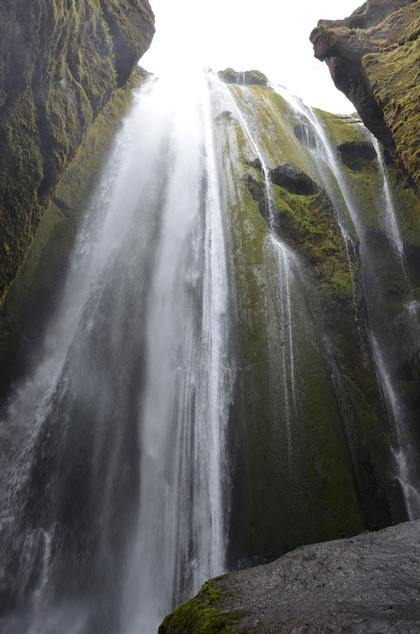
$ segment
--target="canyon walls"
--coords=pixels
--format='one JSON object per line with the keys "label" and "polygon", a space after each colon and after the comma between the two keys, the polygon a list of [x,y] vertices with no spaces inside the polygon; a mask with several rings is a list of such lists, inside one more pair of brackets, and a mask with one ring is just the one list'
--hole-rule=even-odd
{"label": "canyon walls", "polygon": [[6,0],[0,8],[0,218],[0,302],[2,302],[25,257],[50,200],[53,190],[64,170],[74,156],[85,134],[116,88],[125,83],[138,60],[150,45],[154,32],[154,17],[147,0],[116,2],[112,0],[78,0],[70,4],[62,0],[25,2]]}

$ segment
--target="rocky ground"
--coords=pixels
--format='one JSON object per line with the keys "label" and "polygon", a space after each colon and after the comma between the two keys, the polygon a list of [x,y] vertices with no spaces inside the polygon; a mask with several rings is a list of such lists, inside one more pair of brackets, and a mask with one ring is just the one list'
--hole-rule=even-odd
{"label": "rocky ground", "polygon": [[226,575],[207,584],[196,598],[180,607],[163,622],[158,634],[189,634],[262,632],[266,634],[334,634],[338,633],[359,634],[412,634],[420,632],[420,521],[413,521],[373,533],[367,533],[353,538],[302,547],[269,564]]}

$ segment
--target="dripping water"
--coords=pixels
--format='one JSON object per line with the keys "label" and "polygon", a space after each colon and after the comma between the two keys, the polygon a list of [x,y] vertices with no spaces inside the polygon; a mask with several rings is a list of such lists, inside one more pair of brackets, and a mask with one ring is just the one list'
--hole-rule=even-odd
{"label": "dripping water", "polygon": [[[277,319],[281,343],[280,347],[282,375],[282,389],[287,438],[287,451],[289,475],[292,471],[292,451],[293,425],[296,420],[298,409],[296,382],[296,371],[293,314],[293,286],[295,282],[295,275],[293,267],[297,265],[296,259],[288,246],[274,230],[274,215],[272,195],[270,180],[270,170],[258,143],[237,102],[229,93],[231,106],[261,167],[264,179],[264,196],[269,233],[266,245],[268,261],[273,256],[275,261],[274,274],[270,274],[270,283],[277,298],[274,302],[277,309]],[[242,95],[247,93],[247,87],[241,87]],[[267,271],[271,270],[268,264]]]}
{"label": "dripping water", "polygon": [[[338,214],[337,220],[347,250],[356,247],[347,229],[342,203],[347,211],[357,237],[362,268],[362,281],[369,318],[369,338],[379,384],[384,395],[388,414],[394,429],[394,444],[392,448],[392,469],[395,478],[400,485],[408,519],[414,519],[420,515],[418,479],[416,465],[416,447],[410,431],[413,422],[404,403],[393,369],[395,364],[392,351],[393,347],[388,344],[396,335],[384,328],[385,303],[381,291],[382,281],[379,277],[378,267],[368,242],[360,211],[351,191],[335,150],[316,111],[305,105],[297,98],[290,95],[283,87],[276,87],[280,95],[284,98],[298,118],[313,132],[315,140],[314,147],[310,150],[316,157],[315,164],[322,182]],[[386,233],[398,257],[399,264],[403,274],[405,284],[407,284],[407,271],[403,245],[400,234],[395,207],[382,153],[376,141],[375,143],[381,175]]]}

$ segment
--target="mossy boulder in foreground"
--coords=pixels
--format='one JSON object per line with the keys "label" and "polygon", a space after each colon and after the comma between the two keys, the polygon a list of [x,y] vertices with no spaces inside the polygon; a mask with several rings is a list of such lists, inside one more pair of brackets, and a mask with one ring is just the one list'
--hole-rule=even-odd
{"label": "mossy boulder in foreground", "polygon": [[403,524],[374,533],[367,533],[353,538],[302,547],[269,564],[225,575],[205,585],[198,595],[168,616],[159,630],[160,634],[262,633],[267,634],[337,634],[341,633],[368,634],[414,633],[420,631],[420,521]]}

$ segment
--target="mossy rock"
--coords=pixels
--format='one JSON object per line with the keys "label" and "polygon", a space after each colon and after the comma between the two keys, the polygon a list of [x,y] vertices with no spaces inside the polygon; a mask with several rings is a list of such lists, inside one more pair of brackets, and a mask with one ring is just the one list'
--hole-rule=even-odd
{"label": "mossy rock", "polygon": [[99,176],[113,139],[121,124],[124,115],[132,104],[133,90],[148,78],[148,73],[138,68],[124,87],[116,90],[89,129],[75,156],[64,172],[55,190],[53,198],[41,216],[30,245],[0,308],[0,394],[5,393],[11,380],[21,372],[28,341],[38,339],[47,314],[53,305],[67,271],[68,261],[82,217]]}
{"label": "mossy rock", "polygon": [[147,0],[122,1],[106,0],[87,0],[82,3],[67,3],[62,0],[35,0],[29,4],[21,0],[0,7],[0,153],[2,157],[0,173],[0,299],[1,303],[27,254],[58,181],[74,156],[92,122],[103,108],[117,87],[123,85],[130,75],[137,61],[150,45],[154,32],[153,15]]}
{"label": "mossy rock", "polygon": [[195,597],[178,607],[163,621],[158,630],[158,634],[212,634],[216,632],[222,634],[251,634],[251,630],[239,625],[239,621],[245,614],[243,610],[234,611],[223,609],[223,578],[206,583]]}

